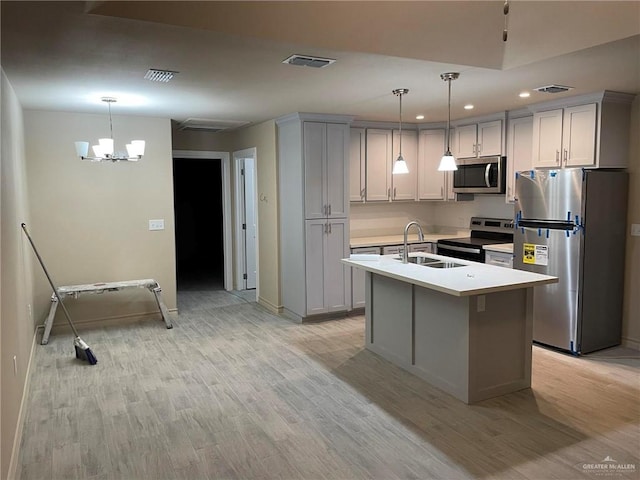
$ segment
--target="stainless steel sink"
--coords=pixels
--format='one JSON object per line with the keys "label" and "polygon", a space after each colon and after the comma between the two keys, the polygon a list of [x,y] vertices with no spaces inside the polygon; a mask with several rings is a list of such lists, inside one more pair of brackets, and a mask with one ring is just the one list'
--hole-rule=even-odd
{"label": "stainless steel sink", "polygon": [[452,262],[438,262],[436,263],[431,263],[426,265],[426,266],[434,268],[450,268],[461,267],[465,266],[464,264],[460,264]]}
{"label": "stainless steel sink", "polygon": [[[422,265],[434,268],[452,268],[465,266],[465,265],[449,261],[445,261],[428,257],[417,256],[417,257],[408,257],[408,263]],[[394,258],[395,260],[402,261],[402,258]]]}
{"label": "stainless steel sink", "polygon": [[[415,257],[408,257],[408,263],[410,263],[422,265],[426,265],[442,261],[437,259],[427,257],[417,256]],[[394,258],[395,260],[402,261],[402,258]]]}

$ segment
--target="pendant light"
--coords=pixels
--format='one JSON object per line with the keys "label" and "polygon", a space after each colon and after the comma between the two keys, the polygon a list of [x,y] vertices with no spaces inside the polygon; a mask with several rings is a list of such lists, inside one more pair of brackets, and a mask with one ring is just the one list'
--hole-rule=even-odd
{"label": "pendant light", "polygon": [[407,165],[402,155],[402,96],[408,93],[410,91],[407,89],[396,89],[391,92],[399,97],[399,111],[400,115],[399,130],[399,154],[393,165],[392,174],[405,174],[409,173]]}
{"label": "pendant light", "polygon": [[441,73],[441,78],[448,83],[448,117],[446,134],[447,148],[445,153],[441,159],[438,169],[438,171],[453,171],[457,170],[455,159],[450,150],[450,128],[451,106],[451,81],[456,79],[459,77],[459,73],[455,72]]}
{"label": "pendant light", "polygon": [[76,154],[83,160],[89,160],[94,162],[107,161],[115,162],[120,161],[138,161],[144,155],[145,147],[145,140],[134,140],[125,146],[127,153],[117,152],[114,151],[114,144],[111,111],[111,104],[118,100],[112,97],[103,97],[100,99],[108,105],[110,132],[110,138],[99,138],[99,144],[92,146],[94,156],[89,158],[88,154],[89,142],[83,141],[79,141],[75,142]]}

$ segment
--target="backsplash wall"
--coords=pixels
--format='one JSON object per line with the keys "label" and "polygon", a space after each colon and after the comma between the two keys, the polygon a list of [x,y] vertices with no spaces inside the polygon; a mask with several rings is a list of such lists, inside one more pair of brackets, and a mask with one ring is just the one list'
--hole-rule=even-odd
{"label": "backsplash wall", "polygon": [[433,221],[436,225],[461,228],[469,228],[469,221],[472,216],[479,216],[493,218],[499,218],[510,219],[514,218],[514,205],[506,203],[504,195],[475,195],[474,201],[454,202],[437,202],[434,211]]}
{"label": "backsplash wall", "polygon": [[382,235],[395,235],[402,234],[407,223],[413,220],[419,221],[425,232],[436,233],[446,231],[469,228],[469,221],[472,216],[479,216],[497,218],[514,218],[514,206],[506,203],[503,195],[476,195],[473,201],[457,202],[387,202],[351,203],[350,210],[350,236],[353,238]]}

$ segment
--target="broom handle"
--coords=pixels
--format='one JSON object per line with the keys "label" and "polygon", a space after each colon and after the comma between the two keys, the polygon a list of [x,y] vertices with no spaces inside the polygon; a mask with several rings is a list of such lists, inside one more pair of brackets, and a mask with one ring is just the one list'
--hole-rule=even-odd
{"label": "broom handle", "polygon": [[32,247],[35,254],[40,264],[59,303],[63,310],[65,316],[75,336],[79,337],[78,333],[75,327],[72,322],[68,312],[45,266],[43,261],[38,252],[35,245],[26,228],[26,224],[22,222],[21,226]]}

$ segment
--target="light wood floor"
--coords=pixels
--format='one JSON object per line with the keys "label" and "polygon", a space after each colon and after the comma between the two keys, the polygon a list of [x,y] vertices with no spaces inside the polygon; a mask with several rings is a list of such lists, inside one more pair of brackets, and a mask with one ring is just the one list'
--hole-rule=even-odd
{"label": "light wood floor", "polygon": [[640,359],[610,358],[624,350],[611,350],[598,356],[575,358],[535,347],[533,355],[533,389],[468,406],[363,349],[364,317],[299,325],[270,314],[256,304],[229,293],[188,291],[179,294],[180,316],[174,316],[174,330],[166,330],[160,320],[80,333],[100,360],[95,367],[74,359],[71,335],[53,335],[48,346],[36,346],[18,474],[22,480],[61,479],[463,479],[468,478],[545,479],[602,478],[584,470],[583,465],[600,463],[608,456],[620,464],[635,464],[636,473],[621,473],[622,480],[637,478],[640,470]]}

